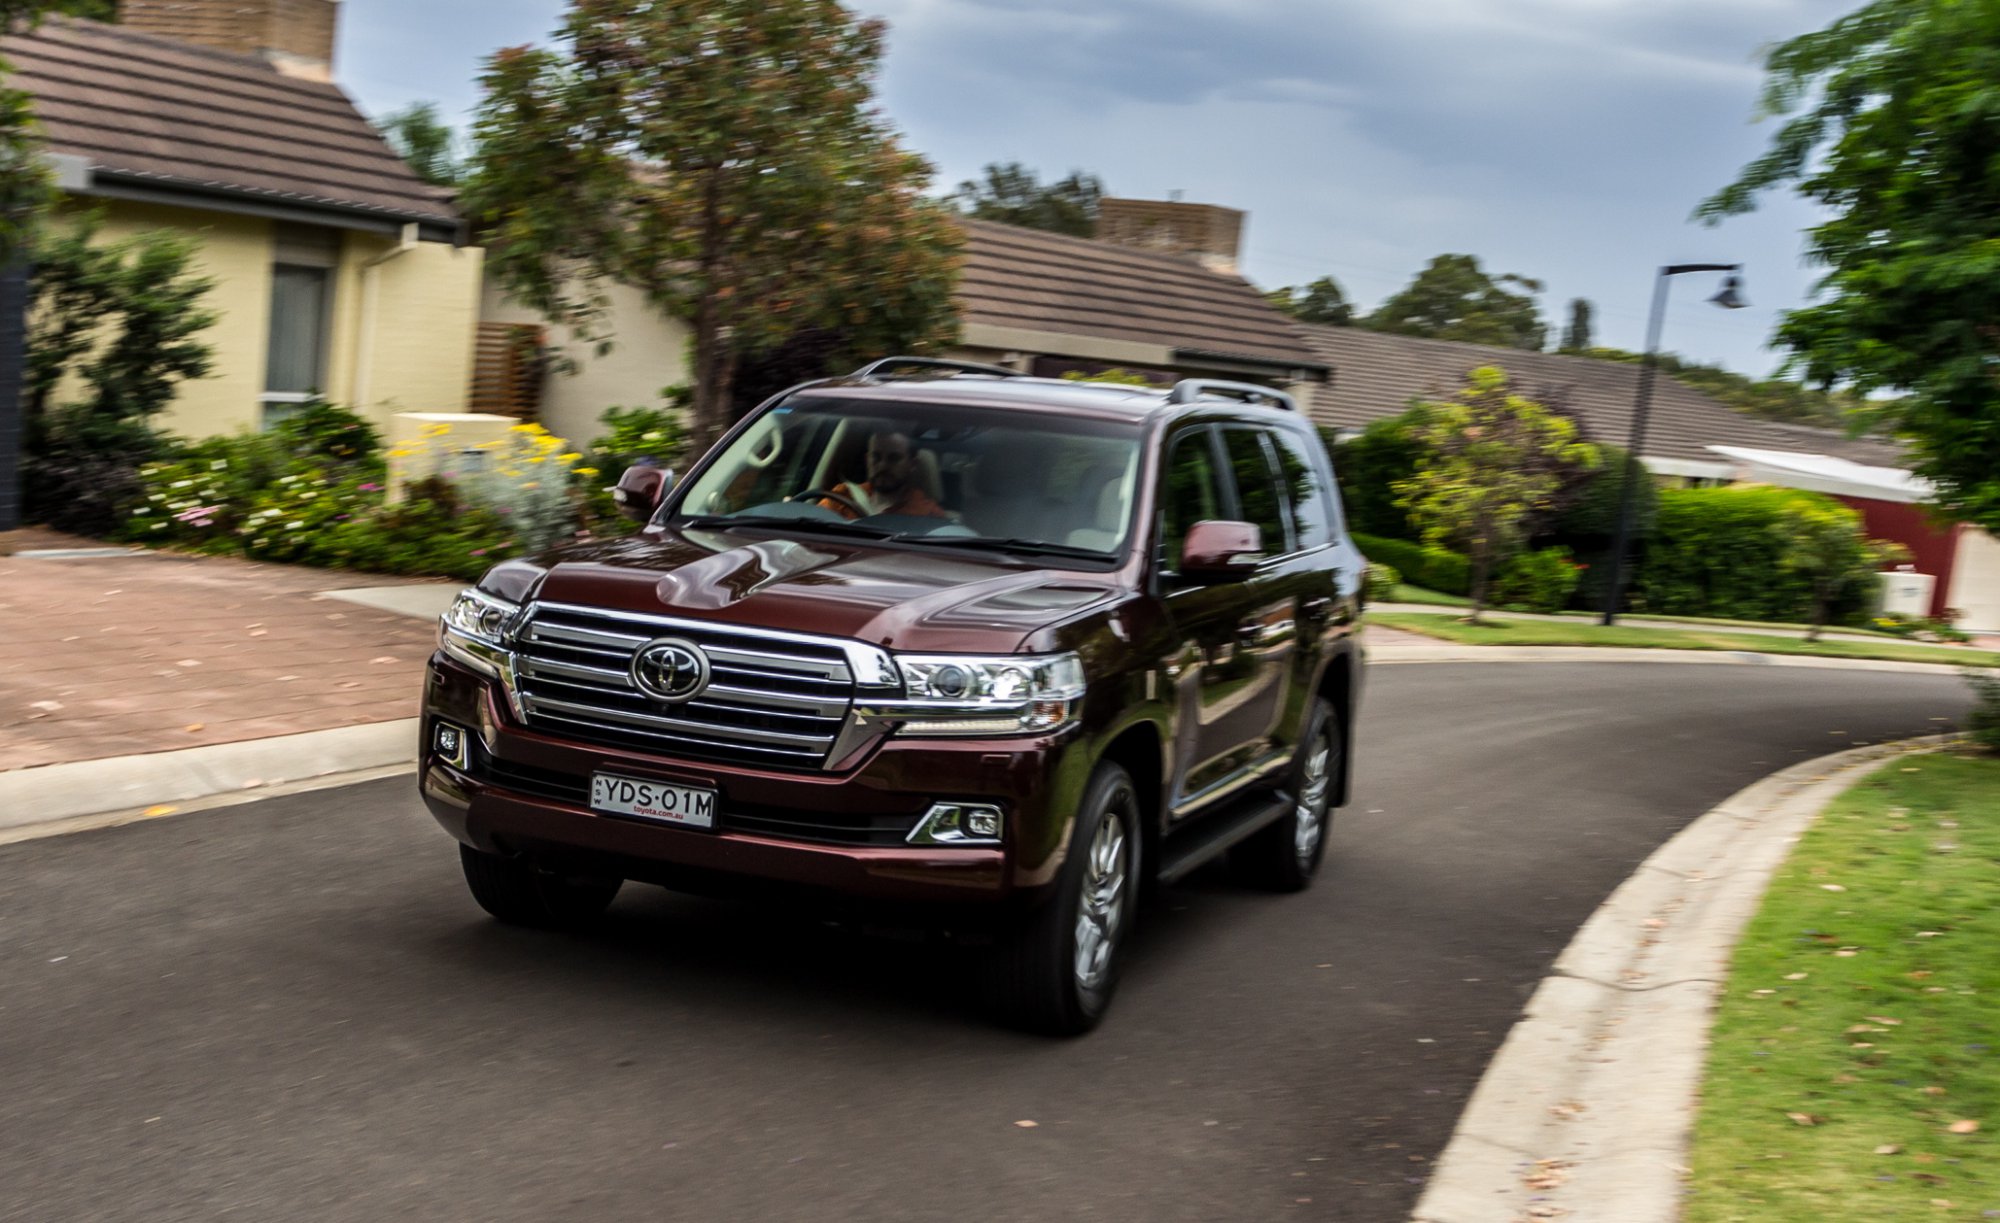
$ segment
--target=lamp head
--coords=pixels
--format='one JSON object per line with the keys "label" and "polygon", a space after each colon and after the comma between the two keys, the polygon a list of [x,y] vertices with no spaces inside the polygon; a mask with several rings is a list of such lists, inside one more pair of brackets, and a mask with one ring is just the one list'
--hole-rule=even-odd
{"label": "lamp head", "polygon": [[1737,309],[1747,307],[1749,303],[1740,294],[1741,283],[1740,277],[1734,273],[1725,278],[1722,289],[1708,300],[1712,303],[1725,309]]}

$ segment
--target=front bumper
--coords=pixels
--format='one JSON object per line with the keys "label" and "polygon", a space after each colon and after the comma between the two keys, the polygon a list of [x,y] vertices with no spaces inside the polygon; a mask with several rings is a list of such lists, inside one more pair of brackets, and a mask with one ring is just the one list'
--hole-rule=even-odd
{"label": "front bumper", "polygon": [[[420,745],[420,786],[426,804],[445,829],[464,843],[491,853],[523,853],[585,869],[701,890],[775,888],[867,900],[952,904],[1033,903],[1055,875],[1088,766],[1074,733],[987,740],[888,739],[845,772],[803,773],[684,761],[550,736],[517,724],[495,685],[439,653],[428,669]],[[688,829],[599,814],[589,808],[590,777],[599,771],[715,789],[718,808],[715,830]],[[903,839],[935,801],[988,802],[1002,806],[1007,818],[1000,847],[910,846]],[[436,753],[432,727],[441,719],[472,732],[465,760],[457,765]]]}

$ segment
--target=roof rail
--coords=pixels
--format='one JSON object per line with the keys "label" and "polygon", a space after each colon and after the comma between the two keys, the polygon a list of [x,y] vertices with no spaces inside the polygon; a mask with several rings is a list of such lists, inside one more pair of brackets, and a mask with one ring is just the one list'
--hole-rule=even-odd
{"label": "roof rail", "polygon": [[1191,378],[1177,381],[1166,400],[1170,404],[1189,403],[1204,395],[1217,394],[1236,397],[1249,402],[1263,401],[1276,408],[1294,412],[1298,410],[1296,400],[1288,393],[1256,384],[1222,380]]}
{"label": "roof rail", "polygon": [[933,358],[900,356],[880,359],[869,363],[850,376],[856,380],[889,377],[882,371],[907,368],[937,370],[1011,378],[1023,376],[1019,371],[1000,366]]}

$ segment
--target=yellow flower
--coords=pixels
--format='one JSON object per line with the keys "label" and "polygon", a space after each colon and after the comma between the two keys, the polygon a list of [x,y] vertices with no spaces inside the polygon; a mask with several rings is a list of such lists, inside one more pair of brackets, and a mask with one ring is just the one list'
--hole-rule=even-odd
{"label": "yellow flower", "polygon": [[597,468],[586,466],[581,466],[574,469],[575,474],[587,479],[593,479],[599,477],[602,473]]}
{"label": "yellow flower", "polygon": [[413,451],[406,448],[404,449],[396,449],[388,451],[388,457],[397,458],[403,458],[410,457]]}
{"label": "yellow flower", "polygon": [[448,424],[440,423],[435,423],[425,427],[423,432],[425,437],[432,438],[446,435],[451,432],[451,428]]}

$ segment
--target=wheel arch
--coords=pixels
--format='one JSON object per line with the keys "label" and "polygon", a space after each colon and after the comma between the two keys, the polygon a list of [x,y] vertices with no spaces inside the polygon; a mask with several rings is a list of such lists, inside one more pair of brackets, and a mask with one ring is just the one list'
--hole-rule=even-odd
{"label": "wheel arch", "polygon": [[1343,650],[1332,656],[1322,672],[1315,694],[1333,705],[1340,719],[1342,739],[1339,776],[1335,792],[1334,807],[1346,806],[1351,800],[1351,786],[1353,747],[1355,732],[1354,706],[1356,661],[1352,652]]}

